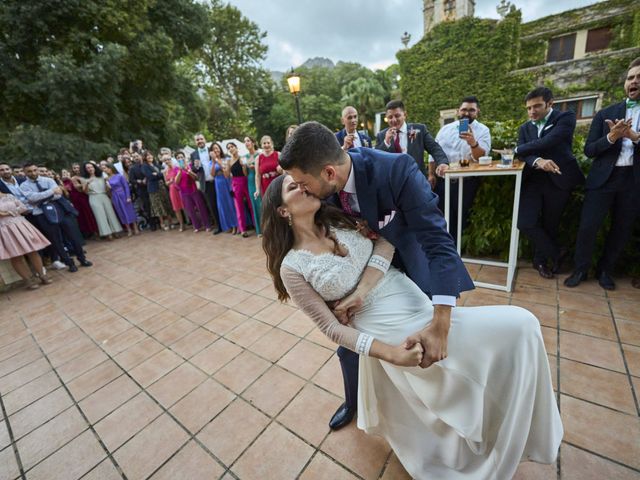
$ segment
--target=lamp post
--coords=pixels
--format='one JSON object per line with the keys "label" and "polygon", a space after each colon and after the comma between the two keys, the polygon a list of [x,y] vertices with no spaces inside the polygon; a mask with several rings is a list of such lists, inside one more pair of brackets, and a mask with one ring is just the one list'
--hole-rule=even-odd
{"label": "lamp post", "polygon": [[292,68],[290,73],[288,74],[287,79],[288,86],[290,93],[294,96],[295,100],[296,110],[297,114],[298,124],[302,124],[302,120],[299,101],[300,85],[300,75],[296,73]]}

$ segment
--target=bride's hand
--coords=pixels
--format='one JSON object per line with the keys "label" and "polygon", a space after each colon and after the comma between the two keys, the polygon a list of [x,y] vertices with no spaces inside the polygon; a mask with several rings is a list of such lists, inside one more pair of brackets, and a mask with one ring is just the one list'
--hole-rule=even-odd
{"label": "bride's hand", "polygon": [[357,310],[361,308],[364,303],[364,298],[366,294],[358,287],[353,292],[343,299],[336,302],[333,307],[333,311],[339,322],[344,325],[349,324],[353,318]]}
{"label": "bride's hand", "polygon": [[414,367],[419,366],[423,359],[423,349],[420,343],[417,343],[408,349],[403,345],[392,348],[394,349],[391,361],[395,366]]}
{"label": "bride's hand", "polygon": [[447,346],[448,330],[437,326],[430,325],[422,330],[408,337],[405,341],[404,348],[411,349],[417,344],[421,344],[425,353],[419,365],[423,368],[428,368],[431,364],[447,358]]}

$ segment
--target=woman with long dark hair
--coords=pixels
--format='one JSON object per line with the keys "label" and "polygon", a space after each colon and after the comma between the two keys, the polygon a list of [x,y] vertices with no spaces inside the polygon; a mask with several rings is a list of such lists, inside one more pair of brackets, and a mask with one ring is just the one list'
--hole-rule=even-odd
{"label": "woman with long dark hair", "polygon": [[89,197],[89,203],[97,222],[100,236],[112,240],[114,235],[119,234],[123,229],[115,212],[109,197],[110,187],[103,176],[101,171],[97,170],[95,163],[89,162],[85,162],[82,168],[84,180],[83,185],[84,191]]}
{"label": "woman with long dark hair", "polygon": [[164,178],[159,166],[155,164],[153,154],[149,151],[145,151],[142,156],[143,161],[142,166],[142,172],[146,180],[146,185],[150,200],[151,212],[151,217],[157,217],[164,230],[169,230],[170,226],[171,213],[172,209],[166,185],[164,183]]}
{"label": "woman with long dark hair", "polygon": [[125,179],[123,175],[119,173],[113,164],[108,164],[104,166],[104,172],[107,177],[107,182],[110,188],[111,194],[111,201],[121,223],[127,230],[127,236],[137,235],[140,233],[138,228],[137,217],[131,196],[130,188],[128,183]]}
{"label": "woman with long dark hair", "polygon": [[244,238],[248,237],[246,222],[248,217],[245,207],[245,199],[249,210],[249,215],[252,215],[252,207],[249,195],[247,175],[248,172],[247,167],[243,162],[239,155],[237,145],[232,142],[228,142],[227,147],[230,157],[226,166],[226,173],[231,176],[237,222],[241,233]]}
{"label": "woman with long dark hair", "polygon": [[[548,361],[538,320],[529,311],[514,306],[456,307],[452,312],[446,353],[443,359],[419,369],[424,352],[420,343],[410,342],[410,337],[432,321],[434,308],[428,296],[402,272],[391,265],[394,247],[336,208],[328,206],[299,186],[287,175],[274,179],[263,197],[263,248],[267,256],[267,265],[280,300],[292,299],[331,340],[359,354],[358,399],[358,428],[384,437],[413,479],[511,479],[522,459],[546,463],[555,461],[562,436],[562,426],[551,382]],[[362,299],[353,309],[341,310],[340,303],[350,304],[349,297]]]}
{"label": "woman with long dark hair", "polygon": [[208,150],[212,163],[211,173],[214,177],[216,194],[217,208],[220,221],[219,229],[221,230],[236,235],[238,224],[231,194],[231,188],[225,172],[223,151],[221,145],[216,142],[212,142]]}
{"label": "woman with long dark hair", "polygon": [[69,193],[70,200],[78,212],[77,220],[81,232],[84,237],[88,238],[97,234],[99,230],[95,217],[89,203],[89,199],[84,190],[81,167],[79,163],[73,163],[71,167],[71,174],[68,179],[63,174],[63,182]]}
{"label": "woman with long dark hair", "polygon": [[250,197],[254,224],[257,236],[261,238],[261,231],[260,229],[262,205],[260,196],[255,194],[256,190],[256,162],[258,155],[256,148],[256,141],[251,137],[247,135],[244,139],[244,143],[249,153],[244,158],[247,171],[247,177],[249,197]]}

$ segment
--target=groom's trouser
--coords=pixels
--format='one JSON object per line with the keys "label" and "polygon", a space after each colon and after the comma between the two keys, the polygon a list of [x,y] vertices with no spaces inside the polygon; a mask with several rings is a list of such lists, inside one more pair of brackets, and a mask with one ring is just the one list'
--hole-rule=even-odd
{"label": "groom's trouser", "polygon": [[345,404],[347,408],[357,409],[358,385],[359,355],[348,349],[341,346],[337,350],[337,354],[339,358],[343,376],[345,395]]}

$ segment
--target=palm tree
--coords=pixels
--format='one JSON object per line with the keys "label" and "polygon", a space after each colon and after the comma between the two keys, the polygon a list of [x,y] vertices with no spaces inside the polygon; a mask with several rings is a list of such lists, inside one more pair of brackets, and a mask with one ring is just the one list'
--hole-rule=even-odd
{"label": "palm tree", "polygon": [[342,101],[344,105],[351,105],[356,108],[362,122],[369,131],[369,117],[373,117],[376,111],[383,108],[384,104],[385,91],[381,84],[374,78],[366,78],[362,77],[352,81],[343,87],[342,92]]}

